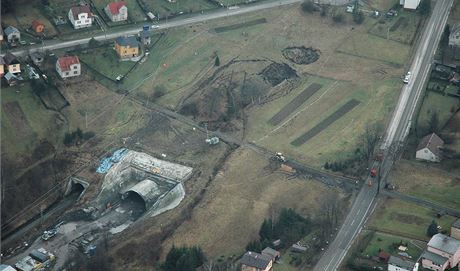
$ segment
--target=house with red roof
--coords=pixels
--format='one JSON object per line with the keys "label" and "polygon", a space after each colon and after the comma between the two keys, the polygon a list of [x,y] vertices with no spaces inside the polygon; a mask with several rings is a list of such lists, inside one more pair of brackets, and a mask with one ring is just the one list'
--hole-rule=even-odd
{"label": "house with red roof", "polygon": [[74,29],[78,29],[92,26],[93,20],[93,15],[89,7],[85,5],[81,5],[83,6],[75,6],[70,9],[68,15],[68,17],[74,28]]}
{"label": "house with red roof", "polygon": [[77,56],[66,56],[58,58],[58,59],[56,63],[56,70],[61,77],[61,78],[65,78],[79,76],[81,73],[81,67],[79,59]]}
{"label": "house with red roof", "polygon": [[128,9],[126,5],[125,1],[121,1],[117,2],[112,2],[107,5],[104,9],[105,12],[112,22],[116,22],[125,21],[128,19]]}

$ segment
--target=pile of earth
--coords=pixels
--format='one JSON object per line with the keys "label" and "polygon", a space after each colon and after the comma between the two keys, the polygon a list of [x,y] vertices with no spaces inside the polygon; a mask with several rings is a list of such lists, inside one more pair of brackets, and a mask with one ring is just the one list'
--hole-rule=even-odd
{"label": "pile of earth", "polygon": [[320,51],[318,49],[314,49],[311,47],[307,48],[303,46],[301,47],[291,47],[285,48],[282,52],[283,56],[287,59],[293,62],[293,63],[307,65],[305,64],[310,64],[315,62],[319,59],[320,55]]}
{"label": "pile of earth", "polygon": [[298,77],[296,71],[287,64],[285,63],[278,63],[274,62],[264,68],[260,74],[265,81],[269,83],[273,86],[275,86],[287,79],[294,78]]}

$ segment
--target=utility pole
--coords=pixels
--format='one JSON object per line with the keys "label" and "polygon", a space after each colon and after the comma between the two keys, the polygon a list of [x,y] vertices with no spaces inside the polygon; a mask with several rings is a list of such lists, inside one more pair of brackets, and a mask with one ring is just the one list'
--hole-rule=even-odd
{"label": "utility pole", "polygon": [[85,129],[87,129],[87,122],[88,124],[87,119],[87,111],[85,111]]}

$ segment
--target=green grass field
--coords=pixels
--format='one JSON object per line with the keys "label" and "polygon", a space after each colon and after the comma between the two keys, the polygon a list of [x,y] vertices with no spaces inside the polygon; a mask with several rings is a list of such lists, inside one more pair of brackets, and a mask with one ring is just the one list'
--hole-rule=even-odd
{"label": "green grass field", "polygon": [[[4,154],[9,158],[15,159],[23,155],[29,155],[35,147],[43,138],[54,144],[58,144],[61,142],[65,128],[62,124],[57,124],[56,119],[56,113],[45,108],[38,97],[32,91],[30,84],[26,83],[21,86],[3,88],[1,93],[2,107],[1,121],[2,129],[2,135],[1,142],[4,147],[1,154]],[[27,133],[19,133],[14,128],[13,122],[20,120],[9,118],[5,111],[4,105],[9,102],[17,102],[22,110],[29,127]]]}
{"label": "green grass field", "polygon": [[408,59],[410,47],[395,41],[385,39],[377,36],[366,34],[352,34],[337,50],[338,52],[371,59],[382,61],[400,66],[404,64]]}
{"label": "green grass field", "polygon": [[419,24],[421,19],[421,14],[402,10],[400,10],[396,18],[386,19],[381,20],[386,23],[376,23],[369,32],[370,33],[377,36],[385,39],[388,38],[391,40],[399,42],[406,44],[410,44],[413,40]]}
{"label": "green grass field", "polygon": [[434,112],[436,112],[439,120],[439,128],[442,128],[453,114],[452,109],[458,108],[460,105],[460,101],[457,99],[449,96],[445,96],[431,91],[427,91],[426,95],[419,113],[417,121],[417,125],[420,129],[425,130],[428,128],[431,117]]}
{"label": "green grass field", "polygon": [[394,247],[394,244],[399,244],[400,242],[408,244],[406,253],[413,257],[411,258],[417,259],[420,255],[422,253],[422,249],[416,246],[412,242],[412,240],[398,236],[388,234],[380,233],[375,233],[369,243],[365,250],[362,252],[362,256],[366,257],[367,256],[377,256],[380,250],[384,250],[392,255],[396,255],[399,251],[398,249]]}
{"label": "green grass field", "polygon": [[198,12],[215,8],[217,8],[217,6],[205,0],[179,0],[171,3],[165,0],[142,0],[152,8],[155,15],[159,14],[161,20],[165,17],[173,14],[177,14],[180,12],[188,13],[189,12]]}
{"label": "green grass field", "polygon": [[445,230],[449,231],[451,225],[457,218],[445,215],[438,219],[435,211],[424,207],[394,199],[387,199],[385,202],[378,205],[376,210],[369,221],[368,225],[381,231],[388,231],[396,235],[399,235],[411,238],[415,238],[423,240],[427,240],[430,238],[426,236],[426,229],[433,219]]}

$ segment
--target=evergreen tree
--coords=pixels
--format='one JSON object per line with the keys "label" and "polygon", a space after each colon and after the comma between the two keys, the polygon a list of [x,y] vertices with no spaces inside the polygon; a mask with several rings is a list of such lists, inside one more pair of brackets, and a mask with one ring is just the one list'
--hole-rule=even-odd
{"label": "evergreen tree", "polygon": [[259,231],[260,240],[272,240],[273,238],[273,223],[271,219],[265,219]]}
{"label": "evergreen tree", "polygon": [[215,62],[215,66],[220,66],[220,60],[219,56],[216,55]]}
{"label": "evergreen tree", "polygon": [[433,220],[432,220],[431,224],[428,226],[427,231],[426,233],[428,237],[432,237],[434,235],[438,233],[438,227],[437,223]]}
{"label": "evergreen tree", "polygon": [[420,13],[425,16],[426,16],[427,14],[428,16],[431,11],[431,0],[422,0],[420,3],[419,9],[420,7]]}

